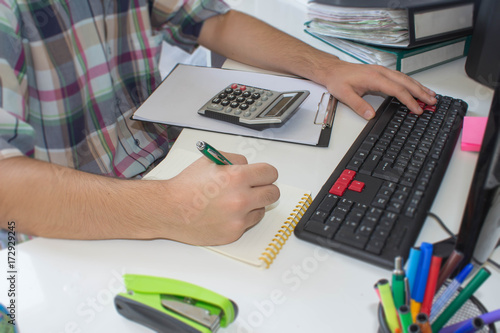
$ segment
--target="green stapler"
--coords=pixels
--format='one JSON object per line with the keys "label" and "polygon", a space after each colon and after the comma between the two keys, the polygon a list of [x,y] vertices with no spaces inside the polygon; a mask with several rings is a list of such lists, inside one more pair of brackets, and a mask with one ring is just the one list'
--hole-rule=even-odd
{"label": "green stapler", "polygon": [[207,333],[216,332],[219,327],[225,327],[235,320],[237,313],[237,304],[225,297],[207,289],[182,281],[166,278],[140,275],[126,274],[124,280],[127,292],[118,294],[115,298],[115,307],[120,314],[129,319],[159,332],[178,333]]}

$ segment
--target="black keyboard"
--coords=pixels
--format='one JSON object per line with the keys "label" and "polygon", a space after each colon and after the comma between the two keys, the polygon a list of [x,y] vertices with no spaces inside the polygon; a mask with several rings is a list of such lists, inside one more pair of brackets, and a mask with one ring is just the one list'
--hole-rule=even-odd
{"label": "black keyboard", "polygon": [[390,97],[385,100],[378,110],[374,119],[370,120],[339,164],[335,169],[295,228],[295,235],[299,238],[342,253],[372,264],[389,269],[393,269],[395,256],[400,256],[406,259],[417,238],[427,216],[444,175],[459,137],[467,107],[464,101],[445,96],[437,95],[438,103],[433,106],[418,101],[424,110],[423,114],[419,116],[411,112],[395,98]]}

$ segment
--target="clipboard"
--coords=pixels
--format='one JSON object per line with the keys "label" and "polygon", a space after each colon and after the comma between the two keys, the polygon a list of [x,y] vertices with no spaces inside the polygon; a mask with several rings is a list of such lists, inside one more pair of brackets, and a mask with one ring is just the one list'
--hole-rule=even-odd
{"label": "clipboard", "polygon": [[[323,97],[327,93],[324,87],[309,80],[287,76],[227,69],[178,64],[139,108],[134,112],[132,119],[136,120],[236,135],[322,147],[328,147],[330,140],[333,117],[326,117],[331,123],[319,121],[318,116],[332,103],[323,104]],[[308,90],[310,94],[300,106],[297,112],[282,126],[278,128],[270,128],[261,131],[201,116],[196,112],[222,88],[233,82],[237,82],[278,91]]]}
{"label": "clipboard", "polygon": [[[314,122],[317,125],[322,125],[322,133],[329,133],[322,136],[326,137],[324,138],[328,137],[328,141],[331,134],[334,119],[336,114],[336,110],[338,105],[338,100],[331,94],[325,92],[322,95],[317,107],[316,116]],[[325,108],[322,107],[323,99],[326,95],[329,95],[327,107]],[[322,109],[324,109],[323,118],[321,122],[318,121],[318,116],[321,112]],[[320,140],[318,146],[327,147],[329,142],[322,142]]]}

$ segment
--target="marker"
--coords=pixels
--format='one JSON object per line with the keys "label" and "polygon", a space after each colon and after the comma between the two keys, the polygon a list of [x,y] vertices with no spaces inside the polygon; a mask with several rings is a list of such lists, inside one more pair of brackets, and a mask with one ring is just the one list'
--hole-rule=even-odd
{"label": "marker", "polygon": [[374,289],[376,294],[378,298],[380,303],[382,302],[379,290],[378,289],[378,282],[374,285]]}
{"label": "marker", "polygon": [[197,149],[208,158],[218,165],[231,165],[233,164],[213,147],[207,143],[203,141],[198,141],[196,144]]}
{"label": "marker", "polygon": [[404,333],[408,333],[408,328],[413,322],[411,315],[410,309],[407,305],[403,305],[398,308],[398,312],[400,321],[402,328],[402,332]]}
{"label": "marker", "polygon": [[483,328],[484,326],[484,322],[480,317],[476,317],[472,319],[471,319],[464,325],[455,331],[455,333],[468,333],[475,332]]}
{"label": "marker", "polygon": [[404,281],[405,273],[403,269],[402,260],[402,256],[395,257],[395,267],[393,271],[392,278],[392,291],[395,305],[396,309],[405,304],[405,288]]}
{"label": "marker", "polygon": [[445,262],[442,268],[441,269],[438,279],[436,287],[436,291],[440,291],[439,290],[444,283],[451,275],[455,270],[463,259],[464,256],[462,252],[460,252],[457,250],[453,250],[453,251]]}
{"label": "marker", "polygon": [[432,306],[430,319],[432,323],[443,308],[449,301],[453,296],[460,286],[470,273],[473,268],[473,264],[468,264],[462,270],[448,286],[437,299]]}
{"label": "marker", "polygon": [[433,332],[438,332],[448,321],[484,282],[492,274],[487,269],[483,267],[478,272],[471,280],[461,291],[457,296],[443,311],[436,319],[431,326]]}
{"label": "marker", "polygon": [[432,333],[431,327],[429,321],[427,314],[423,313],[419,313],[416,317],[416,324],[419,326],[422,333]]}
{"label": "marker", "polygon": [[410,285],[408,277],[406,277],[404,278],[405,294],[405,304],[409,309],[410,305],[411,297]]}
{"label": "marker", "polygon": [[411,292],[415,285],[415,280],[421,253],[420,249],[412,248],[410,250],[408,261],[407,260],[406,276],[409,280],[410,294],[409,298],[411,298]]}
{"label": "marker", "polygon": [[434,297],[436,292],[436,288],[439,271],[441,266],[442,258],[437,256],[432,256],[431,263],[428,276],[426,289],[425,290],[424,298],[422,304],[420,312],[424,313],[428,316],[430,316],[432,306]]}
{"label": "marker", "polygon": [[[477,316],[482,319],[485,325],[488,325],[498,321],[500,321],[500,309],[498,309],[493,311]],[[464,325],[465,325],[472,319],[467,319],[467,320],[448,326],[447,326],[442,329],[441,329],[439,333],[454,333],[458,329]]]}
{"label": "marker", "polygon": [[388,326],[390,331],[394,333],[397,328],[400,328],[397,312],[395,307],[391,289],[389,285],[389,281],[385,279],[381,279],[377,284],[381,299],[385,317]]}
{"label": "marker", "polygon": [[412,316],[414,320],[415,320],[418,313],[420,313],[421,304],[424,298],[428,275],[432,258],[433,245],[430,243],[423,242],[420,247],[421,254],[417,271],[415,279],[415,285],[412,289],[411,310]]}
{"label": "marker", "polygon": [[408,327],[408,333],[422,333],[421,328],[420,330],[420,326],[414,323],[412,324]]}

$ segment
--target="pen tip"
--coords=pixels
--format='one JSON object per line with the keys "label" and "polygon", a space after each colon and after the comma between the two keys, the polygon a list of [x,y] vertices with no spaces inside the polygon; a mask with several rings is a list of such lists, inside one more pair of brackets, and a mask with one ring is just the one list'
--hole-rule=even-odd
{"label": "pen tip", "polygon": [[196,142],[196,146],[199,150],[203,150],[205,147],[205,143],[202,141],[198,141]]}

